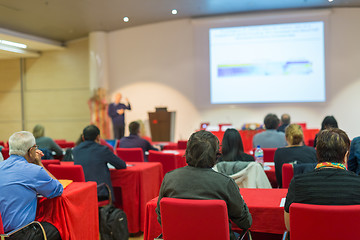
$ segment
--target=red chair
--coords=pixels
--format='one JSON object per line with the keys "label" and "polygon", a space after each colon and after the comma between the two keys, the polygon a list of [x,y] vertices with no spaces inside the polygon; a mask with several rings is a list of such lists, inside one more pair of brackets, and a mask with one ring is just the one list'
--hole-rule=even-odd
{"label": "red chair", "polygon": [[144,162],[144,156],[142,148],[116,148],[116,153],[119,158],[126,162]]}
{"label": "red chair", "polygon": [[282,188],[288,188],[291,181],[294,175],[293,165],[288,163],[286,163],[282,165]]}
{"label": "red chair", "polygon": [[188,199],[164,198],[160,202],[160,208],[162,224],[163,236],[165,240],[203,239],[210,240],[230,240],[229,231],[229,226],[227,208],[225,201],[221,200],[196,200]]}
{"label": "red chair", "polygon": [[58,144],[61,143],[66,143],[66,140],[64,139],[57,139],[53,141]]}
{"label": "red chair", "polygon": [[39,225],[39,226],[42,230],[43,235],[43,239],[46,239],[46,235],[44,230],[42,226],[39,221],[34,221],[18,229],[16,229],[10,232],[5,234],[4,231],[2,219],[1,214],[0,215],[0,236],[1,240],[2,240],[6,238],[10,237],[15,233],[29,226],[30,225]]}
{"label": "red chair", "polygon": [[168,172],[173,170],[177,168],[177,156],[172,153],[166,153],[150,150],[149,153],[148,158],[148,162],[160,162],[162,165],[163,171],[163,175],[164,175]]}
{"label": "red chair", "polygon": [[75,147],[75,143],[73,142],[61,142],[57,144],[59,145],[59,146],[64,149],[68,148],[72,148]]}
{"label": "red chair", "polygon": [[313,205],[309,204],[293,203],[290,207],[290,240],[302,240],[307,239],[328,240],[353,239],[359,239],[358,235],[359,235],[358,231],[360,215],[360,205],[346,205],[342,206],[324,205]]}
{"label": "red chair", "polygon": [[[275,151],[278,149],[276,148],[262,148],[264,156],[263,157],[264,162],[274,162],[274,157]],[[253,148],[253,153],[255,153],[256,148]]]}
{"label": "red chair", "polygon": [[186,149],[187,147],[187,140],[179,140],[177,144],[178,145],[177,148],[180,149]]}
{"label": "red chair", "polygon": [[9,156],[9,148],[3,148],[1,151],[1,152],[3,156],[3,158],[4,160],[8,158]]}
{"label": "red chair", "polygon": [[309,139],[307,143],[307,146],[314,147],[314,143],[315,139]]}
{"label": "red chair", "polygon": [[51,164],[60,165],[60,160],[55,159],[52,159],[48,160],[41,160],[42,163],[45,168],[48,169],[48,165]]}
{"label": "red chair", "polygon": [[82,166],[80,165],[61,165],[49,164],[47,170],[51,173],[58,179],[63,179],[72,180],[75,182],[85,182],[85,178]]}

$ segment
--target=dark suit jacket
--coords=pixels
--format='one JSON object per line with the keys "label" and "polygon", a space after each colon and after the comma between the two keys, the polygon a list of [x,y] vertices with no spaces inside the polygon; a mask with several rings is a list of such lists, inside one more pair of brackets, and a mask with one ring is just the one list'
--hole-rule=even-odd
{"label": "dark suit jacket", "polygon": [[[98,184],[105,183],[109,185],[112,192],[113,192],[112,184],[111,183],[110,172],[108,168],[107,163],[109,163],[117,169],[126,169],[126,163],[109,150],[110,149],[106,146],[101,145],[93,141],[85,141],[76,146],[73,150],[74,164],[82,166],[84,171],[86,181],[94,181]],[[98,196],[108,195],[104,192],[98,192]]]}

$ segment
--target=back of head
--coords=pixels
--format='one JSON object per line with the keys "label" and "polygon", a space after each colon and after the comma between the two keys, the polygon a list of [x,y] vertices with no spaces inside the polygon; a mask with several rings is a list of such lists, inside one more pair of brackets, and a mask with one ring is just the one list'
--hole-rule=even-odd
{"label": "back of head", "polygon": [[36,144],[35,139],[32,133],[27,131],[21,131],[15,133],[10,136],[9,141],[9,155],[14,155],[25,156],[30,148]]}
{"label": "back of head", "polygon": [[321,130],[322,130],[330,128],[338,128],[338,124],[335,118],[333,117],[335,116],[326,116],[323,120],[321,126]]}
{"label": "back of head", "polygon": [[214,166],[216,162],[216,159],[219,148],[219,142],[216,136],[211,133],[207,131],[202,130],[192,134],[189,139],[187,144],[186,153],[186,161],[189,166],[201,168],[210,168]]}
{"label": "back of head", "polygon": [[287,140],[290,144],[291,145],[299,145],[303,140],[303,132],[301,126],[296,124],[290,124],[290,125],[286,127],[285,132],[285,136]]}
{"label": "back of head", "polygon": [[95,141],[97,137],[100,133],[100,131],[98,127],[94,125],[90,125],[86,127],[85,127],[83,131],[83,137],[85,141]]}
{"label": "back of head", "polygon": [[239,153],[244,151],[243,149],[243,145],[241,137],[239,131],[235,129],[231,128],[230,128],[225,131],[222,142],[222,148],[223,160],[228,161],[234,161]]}
{"label": "back of head", "polygon": [[281,122],[286,125],[289,125],[290,123],[290,115],[288,114],[282,114],[281,118]]}
{"label": "back of head", "polygon": [[130,123],[129,126],[129,130],[130,134],[135,135],[137,135],[139,133],[140,129],[140,124],[138,122],[134,121]]}
{"label": "back of head", "polygon": [[344,158],[350,146],[350,140],[347,135],[343,130],[336,128],[328,129],[323,130],[318,134],[317,139],[316,150],[317,154],[318,162],[329,162],[342,163],[344,162]]}
{"label": "back of head", "polygon": [[266,115],[264,119],[264,122],[266,129],[277,129],[279,125],[280,121],[278,117],[276,116],[278,115],[273,114],[269,113],[271,114]]}
{"label": "back of head", "polygon": [[44,131],[45,131],[43,126],[39,124],[38,124],[34,127],[33,132],[33,136],[36,138],[43,137],[44,135]]}

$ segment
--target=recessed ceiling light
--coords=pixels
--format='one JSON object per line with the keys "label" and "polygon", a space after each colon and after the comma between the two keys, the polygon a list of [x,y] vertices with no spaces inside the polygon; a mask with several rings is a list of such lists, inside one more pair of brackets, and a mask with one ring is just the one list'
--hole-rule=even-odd
{"label": "recessed ceiling light", "polygon": [[328,0],[329,2],[333,2],[333,0]]}
{"label": "recessed ceiling light", "polygon": [[0,43],[3,44],[16,47],[21,48],[27,48],[27,45],[19,43],[9,41],[5,40],[0,40]]}
{"label": "recessed ceiling light", "polygon": [[123,20],[124,22],[128,22],[129,20],[129,18],[128,17],[124,17]]}
{"label": "recessed ceiling light", "polygon": [[173,15],[176,15],[177,14],[177,10],[175,9],[173,9],[172,12]]}

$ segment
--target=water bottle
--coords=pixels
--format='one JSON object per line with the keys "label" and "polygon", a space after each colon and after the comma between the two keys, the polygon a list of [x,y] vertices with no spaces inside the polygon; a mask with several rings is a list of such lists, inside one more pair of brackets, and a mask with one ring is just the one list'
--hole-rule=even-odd
{"label": "water bottle", "polygon": [[263,166],[264,166],[263,151],[260,147],[259,144],[256,149],[254,154],[255,158],[255,162],[257,162],[261,164]]}

